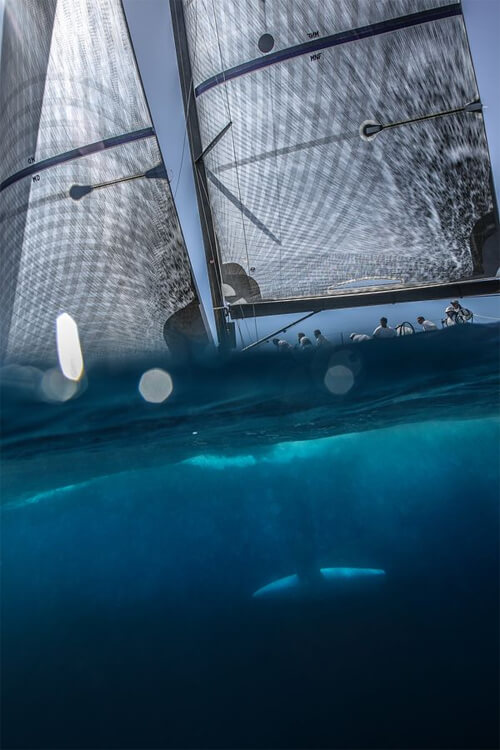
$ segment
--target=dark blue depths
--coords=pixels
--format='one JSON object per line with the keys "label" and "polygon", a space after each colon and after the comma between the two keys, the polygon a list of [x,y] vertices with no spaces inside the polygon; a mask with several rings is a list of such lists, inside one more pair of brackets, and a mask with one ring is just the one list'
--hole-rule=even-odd
{"label": "dark blue depths", "polygon": [[[373,747],[492,748],[497,742],[498,660],[498,425],[489,419],[460,422],[428,422],[298,444],[278,445],[263,456],[197,457],[185,463],[99,479],[5,511],[3,522],[2,639],[3,747]],[[343,591],[331,598],[288,601],[252,600],[251,592],[273,579],[293,573],[303,556],[314,555],[320,565],[382,567],[388,572],[383,586]]]}
{"label": "dark blue depths", "polygon": [[[334,352],[329,362],[279,359],[205,370],[202,380],[173,373],[174,393],[164,406],[140,403],[134,374],[118,382],[88,373],[88,390],[73,403],[53,406],[15,400],[8,386],[4,400],[1,628],[2,746],[6,748],[163,748],[174,747],[493,748],[498,746],[499,515],[498,328],[467,326],[461,330],[358,345]],[[270,582],[312,566],[382,568],[386,577],[308,598],[253,600],[252,593]],[[347,396],[331,396],[323,384],[323,369],[331,364],[351,367],[357,378]]]}

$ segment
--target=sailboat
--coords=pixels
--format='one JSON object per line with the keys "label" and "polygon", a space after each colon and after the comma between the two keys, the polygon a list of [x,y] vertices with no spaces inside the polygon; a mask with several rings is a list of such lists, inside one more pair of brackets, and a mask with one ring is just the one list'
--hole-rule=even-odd
{"label": "sailboat", "polygon": [[[222,345],[235,345],[235,322],[248,317],[294,313],[310,315],[323,310],[499,292],[498,216],[480,98],[460,4],[441,0],[386,0],[360,3],[349,0],[293,2],[286,0],[170,0],[193,167],[218,334]],[[320,568],[313,550],[292,574],[257,589],[254,598],[320,595],[344,582],[382,580],[386,572],[370,568]],[[268,340],[267,335],[246,349]]]}
{"label": "sailboat", "polygon": [[[244,318],[446,297],[496,293],[499,287],[498,217],[482,111],[460,3],[437,0],[386,0],[377,3],[317,2],[171,0],[170,4],[217,334],[222,348],[235,346],[235,323]],[[2,362],[45,361],[53,359],[56,316],[66,312],[77,322],[86,360],[126,357],[169,349],[175,352],[206,345],[210,337],[120,0],[48,0],[41,5],[22,0],[5,1],[0,90],[0,222],[2,261]]]}
{"label": "sailboat", "polygon": [[[413,300],[498,292],[498,223],[482,111],[460,5],[437,0],[386,0],[368,3],[271,0],[171,0],[172,16],[218,341],[222,349],[235,346],[235,324],[243,318]],[[207,347],[210,337],[120,0],[5,0],[0,85],[0,244],[2,255],[2,362],[44,366],[57,362],[59,330],[80,338],[86,364],[170,352],[183,354]],[[18,494],[42,490],[45,475],[50,490],[88,479],[90,468],[75,459],[84,446],[112,446],[93,455],[93,476],[167,461],[181,460],[199,450],[198,431],[186,428],[188,411],[180,396],[177,415],[164,412],[148,423],[147,446],[140,422],[123,430],[112,404],[104,436],[96,436],[83,404],[74,441],[71,422],[50,440],[50,473],[43,453],[39,417],[30,413],[25,429],[32,439],[13,434],[7,451],[11,466],[2,479]],[[208,402],[219,446],[305,438],[352,430],[349,404],[336,416],[275,425],[275,411],[240,433],[234,411],[249,421],[257,411],[237,361],[225,380],[210,369],[198,385],[220,394],[188,409],[200,419]],[[324,388],[318,393],[299,391],[302,404],[321,408],[332,403]],[[319,579],[335,583],[356,573],[326,568]],[[271,592],[296,590],[301,581],[292,575]],[[362,577],[379,578],[378,569],[367,568]],[[378,422],[359,418],[358,430]],[[317,570],[309,569],[304,576],[317,583]],[[283,384],[278,366],[271,386]]]}
{"label": "sailboat", "polygon": [[190,145],[219,340],[234,343],[234,323],[243,318],[496,293],[498,289],[499,245],[498,216],[481,103],[460,2],[441,0],[386,0],[360,3],[349,0],[290,2],[275,0],[170,0]]}

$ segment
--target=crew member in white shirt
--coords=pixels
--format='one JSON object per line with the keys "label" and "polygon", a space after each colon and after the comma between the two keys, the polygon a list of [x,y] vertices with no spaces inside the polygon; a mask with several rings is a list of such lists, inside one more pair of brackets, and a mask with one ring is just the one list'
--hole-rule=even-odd
{"label": "crew member in white shirt", "polygon": [[366,334],[362,334],[352,333],[350,335],[350,339],[354,342],[359,342],[371,340],[372,337]]}
{"label": "crew member in white shirt", "polygon": [[437,330],[437,328],[436,324],[431,321],[424,318],[424,316],[418,316],[417,318],[417,322],[421,325],[424,331],[428,331]]}
{"label": "crew member in white shirt", "polygon": [[296,348],[303,349],[305,349],[309,347],[312,347],[312,344],[310,340],[304,333],[300,332],[299,334],[298,332],[298,342],[296,346]]}
{"label": "crew member in white shirt", "polygon": [[291,350],[292,348],[290,344],[285,340],[276,338],[272,338],[272,343],[277,347],[278,351],[282,352],[286,352]]}
{"label": "crew member in white shirt", "polygon": [[447,327],[456,325],[456,312],[454,308],[447,307],[445,313],[446,311],[446,317],[443,322],[443,326]]}
{"label": "crew member in white shirt", "polygon": [[396,336],[397,334],[395,330],[387,325],[387,318],[383,316],[380,320],[380,325],[376,327],[373,333],[373,337],[378,338],[391,338]]}
{"label": "crew member in white shirt", "polygon": [[316,340],[316,347],[322,349],[331,347],[330,341],[323,335],[319,329],[315,329],[313,333]]}
{"label": "crew member in white shirt", "polygon": [[468,321],[472,318],[472,312],[466,308],[462,307],[458,300],[453,300],[447,307],[445,311],[448,317],[453,317],[454,323],[464,323]]}

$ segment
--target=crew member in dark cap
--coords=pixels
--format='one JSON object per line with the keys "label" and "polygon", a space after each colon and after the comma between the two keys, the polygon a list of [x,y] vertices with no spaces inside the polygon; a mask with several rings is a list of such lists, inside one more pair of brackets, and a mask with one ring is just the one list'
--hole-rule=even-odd
{"label": "crew member in dark cap", "polygon": [[436,324],[431,321],[424,318],[424,316],[418,316],[417,318],[417,322],[421,325],[424,331],[438,330]]}
{"label": "crew member in dark cap", "polygon": [[310,340],[303,332],[299,332],[298,335],[298,339],[297,348],[301,349],[305,349],[309,347],[312,347],[312,344]]}
{"label": "crew member in dark cap", "polygon": [[373,337],[378,338],[391,338],[397,336],[397,334],[395,330],[387,325],[388,321],[386,317],[382,317],[380,320],[380,325],[376,327],[373,333]]}
{"label": "crew member in dark cap", "polygon": [[316,347],[322,349],[329,348],[331,345],[328,339],[323,335],[319,329],[315,329],[313,333],[316,340]]}

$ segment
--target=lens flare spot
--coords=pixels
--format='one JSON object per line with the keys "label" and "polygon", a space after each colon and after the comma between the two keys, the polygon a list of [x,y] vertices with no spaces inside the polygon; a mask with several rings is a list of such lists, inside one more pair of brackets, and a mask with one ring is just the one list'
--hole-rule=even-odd
{"label": "lens flare spot", "polygon": [[334,395],[343,395],[349,392],[355,382],[355,378],[352,370],[345,366],[341,365],[335,365],[328,368],[324,378],[324,382],[327,389]]}
{"label": "lens flare spot", "polygon": [[141,377],[139,384],[139,391],[144,400],[151,403],[161,403],[167,399],[171,394],[173,390],[173,384],[172,379],[169,373],[159,368],[154,368],[145,372]]}
{"label": "lens flare spot", "polygon": [[58,358],[61,370],[64,376],[70,380],[77,381],[80,379],[83,373],[83,358],[81,350],[77,324],[73,318],[67,313],[61,313],[56,320],[56,337]]}
{"label": "lens flare spot", "polygon": [[76,381],[72,379],[68,379],[58,368],[53,368],[46,371],[41,379],[40,388],[43,399],[50,402],[65,402],[71,399],[78,392],[79,387]]}

